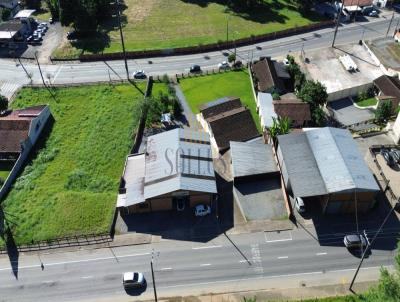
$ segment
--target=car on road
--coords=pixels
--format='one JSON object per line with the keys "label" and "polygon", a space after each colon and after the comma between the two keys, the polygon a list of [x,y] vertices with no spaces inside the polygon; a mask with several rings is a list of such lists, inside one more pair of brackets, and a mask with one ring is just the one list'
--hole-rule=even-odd
{"label": "car on road", "polygon": [[193,65],[191,66],[189,71],[191,72],[189,73],[196,73],[201,72],[201,68],[200,66],[195,64],[196,65]]}
{"label": "car on road", "polygon": [[296,197],[295,200],[295,207],[298,212],[298,213],[302,214],[306,212],[306,210],[304,202],[302,198],[300,197]]}
{"label": "car on road", "polygon": [[125,272],[123,275],[122,283],[123,283],[124,288],[141,288],[145,286],[146,282],[143,274],[139,272]]}
{"label": "car on road", "polygon": [[226,61],[224,61],[218,64],[218,68],[221,69],[225,70],[230,69],[230,66],[228,62]]}
{"label": "car on road", "polygon": [[346,248],[351,249],[365,249],[367,246],[367,241],[363,234],[352,234],[350,235],[346,235],[344,238],[344,244]]}
{"label": "car on road", "polygon": [[195,207],[195,216],[199,217],[204,216],[205,216],[211,213],[211,209],[210,206],[201,204]]}
{"label": "car on road", "polygon": [[144,71],[142,70],[137,70],[139,71],[135,71],[133,74],[133,78],[136,79],[145,79],[147,77]]}

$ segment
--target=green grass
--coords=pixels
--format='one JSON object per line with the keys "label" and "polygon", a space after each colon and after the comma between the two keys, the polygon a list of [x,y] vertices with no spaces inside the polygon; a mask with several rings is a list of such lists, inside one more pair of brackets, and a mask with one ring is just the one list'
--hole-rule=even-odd
{"label": "green grass", "polygon": [[199,113],[199,106],[205,103],[227,96],[233,96],[240,97],[242,104],[249,108],[259,131],[261,131],[260,121],[256,109],[256,103],[253,96],[249,75],[247,69],[237,71],[232,71],[223,73],[180,80],[180,85],[191,108],[194,113]]}
{"label": "green grass", "polygon": [[131,135],[140,117],[133,115],[135,100],[141,95],[129,85],[110,86],[106,85],[56,89],[56,100],[52,99],[46,89],[24,88],[18,95],[12,105],[13,109],[34,105],[48,103],[55,120],[50,133],[37,155],[17,180],[5,201],[5,211],[13,222],[12,230],[16,244],[24,244],[36,241],[72,235],[104,232],[108,230],[116,200],[118,186],[126,155],[130,150],[133,140]]}
{"label": "green grass", "polygon": [[[226,40],[227,19],[229,26],[229,39],[235,39],[273,32],[295,27],[306,25],[320,21],[319,17],[314,15],[304,16],[287,0],[265,0],[265,7],[246,12],[235,12],[227,11],[225,6],[214,1],[152,0],[124,0],[128,8],[122,13],[126,21],[123,28],[126,50],[158,49],[191,46],[212,43]],[[104,53],[122,52],[118,28],[115,20],[110,20],[102,26],[101,34],[95,39],[82,41],[73,45],[65,43],[54,53],[54,57],[75,57],[80,54],[82,50],[86,53]]]}
{"label": "green grass", "polygon": [[356,104],[361,107],[375,106],[377,103],[378,102],[376,98],[374,97],[370,97],[372,98],[368,98],[360,101],[356,101]]}

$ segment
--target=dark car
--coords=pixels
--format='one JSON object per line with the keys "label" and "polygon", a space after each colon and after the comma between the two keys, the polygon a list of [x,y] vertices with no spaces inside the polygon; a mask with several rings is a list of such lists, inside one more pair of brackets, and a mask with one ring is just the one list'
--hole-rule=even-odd
{"label": "dark car", "polygon": [[390,152],[394,160],[398,163],[400,163],[400,150],[396,149],[392,149],[391,152]]}
{"label": "dark car", "polygon": [[359,234],[359,235],[354,234],[352,235],[346,235],[344,238],[344,245],[349,249],[365,249],[367,245],[367,241],[363,235]]}
{"label": "dark car", "polygon": [[67,32],[67,39],[70,40],[74,40],[78,39],[79,35],[78,32],[74,31],[70,32]]}
{"label": "dark car", "polygon": [[232,65],[234,69],[238,69],[242,68],[243,64],[242,65],[242,61],[238,60],[236,61],[235,61],[233,65]]}
{"label": "dark car", "polygon": [[198,65],[192,65],[190,68],[190,72],[193,73],[201,72],[201,67]]}
{"label": "dark car", "polygon": [[380,153],[385,160],[386,164],[390,167],[396,166],[395,165],[396,163],[391,152],[390,151],[386,149],[382,149]]}

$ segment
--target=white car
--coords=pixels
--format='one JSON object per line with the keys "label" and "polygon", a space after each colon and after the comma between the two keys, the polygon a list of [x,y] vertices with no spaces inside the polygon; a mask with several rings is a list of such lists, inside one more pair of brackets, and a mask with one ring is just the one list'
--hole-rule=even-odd
{"label": "white car", "polygon": [[220,69],[229,69],[230,67],[229,63],[225,61],[224,61],[220,63],[219,62],[218,67]]}
{"label": "white car", "polygon": [[298,213],[302,214],[305,213],[306,210],[304,202],[302,198],[300,197],[296,197],[295,200],[295,207],[298,212]]}
{"label": "white car", "polygon": [[211,210],[210,206],[201,204],[195,207],[195,216],[205,216],[211,213]]}
{"label": "white car", "polygon": [[124,288],[141,288],[145,286],[145,279],[142,273],[138,272],[125,272],[123,275],[123,280],[122,280]]}
{"label": "white car", "polygon": [[142,70],[137,70],[139,71],[135,71],[133,74],[133,78],[138,79],[145,79],[146,77],[146,75],[144,71]]}

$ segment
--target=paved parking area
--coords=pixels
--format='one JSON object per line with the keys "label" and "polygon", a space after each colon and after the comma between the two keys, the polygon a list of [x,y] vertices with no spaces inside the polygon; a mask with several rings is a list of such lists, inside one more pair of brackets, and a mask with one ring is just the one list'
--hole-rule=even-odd
{"label": "paved parking area", "polygon": [[22,57],[29,58],[35,58],[35,52],[37,52],[38,58],[40,63],[46,63],[50,62],[50,57],[52,53],[58,46],[61,42],[63,38],[63,34],[64,30],[59,22],[52,24],[48,24],[49,28],[45,35],[43,36],[43,40],[41,45],[28,45],[28,47],[22,55]]}
{"label": "paved parking area", "polygon": [[343,99],[331,102],[328,103],[332,117],[340,123],[345,126],[353,125],[353,124],[366,122],[374,118],[374,111],[371,109],[360,109],[354,106],[352,101],[348,98]]}
{"label": "paved parking area", "polygon": [[286,209],[280,181],[277,177],[272,179],[267,179],[239,184],[234,185],[234,195],[247,221],[260,220],[266,220],[283,219],[287,218],[287,213]]}

